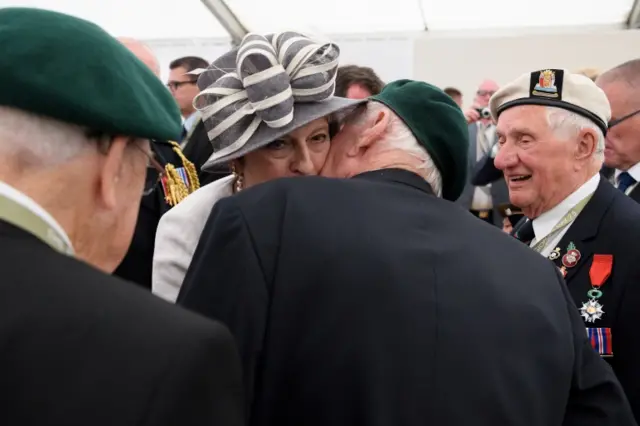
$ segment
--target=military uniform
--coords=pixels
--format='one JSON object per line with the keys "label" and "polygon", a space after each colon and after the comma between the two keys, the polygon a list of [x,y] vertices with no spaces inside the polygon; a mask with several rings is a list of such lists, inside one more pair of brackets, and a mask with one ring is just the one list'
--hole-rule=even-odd
{"label": "military uniform", "polygon": [[202,167],[214,152],[210,141],[203,120],[198,120],[194,126],[192,131],[187,137],[186,145],[184,148],[184,154],[195,166],[198,172],[198,178],[202,186],[231,174],[231,170],[227,164],[221,164],[214,168],[209,170],[202,170]]}
{"label": "military uniform", "polygon": [[[159,176],[159,171],[151,167],[147,172],[148,185],[157,182],[155,188],[150,194],[143,196],[140,207],[139,215],[131,245],[124,259],[115,271],[114,275],[135,283],[151,291],[152,279],[152,264],[156,231],[159,221],[163,214],[189,194],[198,189],[200,185],[195,166],[182,154],[178,144],[174,142],[160,141],[154,140],[152,146],[152,151],[159,164],[163,167],[165,176]],[[171,182],[168,177],[169,173],[173,176]]]}

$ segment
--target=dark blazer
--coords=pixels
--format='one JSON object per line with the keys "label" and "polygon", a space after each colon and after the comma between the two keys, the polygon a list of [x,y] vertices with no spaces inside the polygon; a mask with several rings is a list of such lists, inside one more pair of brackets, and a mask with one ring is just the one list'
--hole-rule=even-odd
{"label": "dark blazer", "polygon": [[500,179],[504,179],[503,172],[495,167],[494,162],[494,158],[488,153],[483,156],[474,166],[471,177],[471,181],[472,185],[482,186],[490,184]]}
{"label": "dark blazer", "polygon": [[[601,170],[601,175],[608,179],[611,183],[615,185],[614,180],[615,173],[615,169],[610,168],[604,165]],[[631,191],[628,195],[630,198],[639,203],[640,203],[640,185],[636,185]]]}
{"label": "dark blazer", "polygon": [[589,346],[581,321],[555,267],[497,228],[479,221],[457,205],[435,197],[425,180],[407,171],[392,169],[366,173],[345,181],[314,177],[283,179],[260,185],[219,201],[209,217],[177,303],[227,324],[235,337],[243,360],[245,382],[250,395],[251,425],[340,426],[486,425],[535,426],[566,425],[633,425],[630,409],[611,370]]}
{"label": "dark blazer", "polygon": [[204,319],[171,305],[128,283],[102,273],[80,261],[55,252],[35,237],[4,222],[0,222],[0,266],[2,273],[0,288],[0,423],[4,426],[131,426],[242,425],[244,416],[240,364],[232,338],[225,326]]}
{"label": "dark blazer", "polygon": [[[640,234],[640,206],[611,185],[607,180],[601,179],[599,186],[591,199],[568,230],[558,245],[560,255],[554,262],[559,267],[563,266],[562,257],[570,243],[574,243],[581,256],[575,267],[567,268],[566,280],[570,293],[579,309],[589,298],[586,293],[591,289],[590,271],[594,254],[613,254],[613,269],[611,275],[601,288],[603,295],[600,299],[604,312],[602,319],[584,323],[587,328],[609,328],[612,334],[611,339],[613,356],[606,358],[613,368],[624,389],[634,411],[636,418],[640,418],[640,334],[637,329],[640,322]],[[513,229],[518,230],[522,224]]]}
{"label": "dark blazer", "polygon": [[[463,192],[456,202],[466,209],[470,210],[473,198],[476,187],[473,180],[478,171],[483,166],[477,166],[477,125],[473,123],[469,125],[469,152],[468,157],[469,161],[468,168],[468,181]],[[500,213],[498,206],[509,202],[509,197],[507,185],[501,173],[499,177],[491,182],[491,193],[493,204],[493,224],[501,228],[503,224],[503,219]]]}
{"label": "dark blazer", "polygon": [[209,139],[204,123],[199,119],[194,126],[194,129],[188,137],[186,143],[183,153],[195,166],[198,171],[198,176],[202,187],[203,186],[222,177],[229,175],[230,171],[228,165],[222,165],[211,171],[202,171],[201,169],[205,162],[209,159],[213,152],[212,146]]}

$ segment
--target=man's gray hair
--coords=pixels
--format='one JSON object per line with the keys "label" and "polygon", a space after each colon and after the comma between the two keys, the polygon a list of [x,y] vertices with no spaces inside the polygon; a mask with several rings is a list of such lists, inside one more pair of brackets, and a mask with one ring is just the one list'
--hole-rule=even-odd
{"label": "man's gray hair", "polygon": [[371,101],[366,104],[366,108],[362,113],[361,119],[355,118],[359,121],[363,121],[367,118],[375,116],[382,111],[388,112],[390,117],[390,121],[384,138],[384,142],[388,148],[400,150],[420,160],[417,171],[429,183],[434,192],[438,197],[442,197],[442,177],[431,157],[425,149],[417,140],[412,132],[402,120],[389,108],[383,104],[375,101]]}
{"label": "man's gray hair", "polygon": [[82,127],[69,124],[11,107],[0,106],[0,155],[15,166],[22,168],[46,168],[61,164],[73,158],[91,146],[89,142],[85,131]]}
{"label": "man's gray hair", "polygon": [[583,116],[565,109],[554,107],[546,107],[546,116],[548,124],[556,136],[562,139],[569,139],[577,136],[579,132],[585,129],[591,129],[597,134],[596,148],[593,155],[593,159],[601,165],[604,161],[605,137],[601,129],[591,120]]}

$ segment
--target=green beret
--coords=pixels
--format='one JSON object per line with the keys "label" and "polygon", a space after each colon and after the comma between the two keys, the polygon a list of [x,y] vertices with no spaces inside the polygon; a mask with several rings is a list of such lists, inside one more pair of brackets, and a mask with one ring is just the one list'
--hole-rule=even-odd
{"label": "green beret", "polygon": [[468,126],[464,115],[453,99],[438,88],[427,83],[410,80],[399,80],[387,84],[380,94],[371,97],[370,99],[383,103],[397,114],[410,129],[418,141],[426,150],[434,162],[442,177],[443,189],[443,198],[454,201],[460,196],[466,183],[468,164],[468,150],[469,145]]}
{"label": "green beret", "polygon": [[49,117],[109,134],[144,138],[177,140],[181,132],[181,122],[179,110],[175,101],[159,79],[123,45],[93,23],[56,12],[30,8],[1,8],[0,13],[0,43],[2,50],[0,57],[0,104]]}

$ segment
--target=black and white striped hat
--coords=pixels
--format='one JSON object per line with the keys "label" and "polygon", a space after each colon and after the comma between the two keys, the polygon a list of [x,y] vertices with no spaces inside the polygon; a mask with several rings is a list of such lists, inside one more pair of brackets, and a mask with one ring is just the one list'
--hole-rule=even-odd
{"label": "black and white striped hat", "polygon": [[194,107],[200,112],[210,140],[213,146],[213,154],[203,166],[205,170],[217,165],[243,156],[250,152],[263,147],[294,130],[322,117],[350,108],[367,100],[352,100],[333,96],[339,59],[339,48],[335,44],[319,42],[296,32],[285,32],[266,36],[251,33],[245,36],[240,46],[217,59],[205,70],[195,70],[190,74],[199,74],[198,85],[201,91],[193,100]]}

